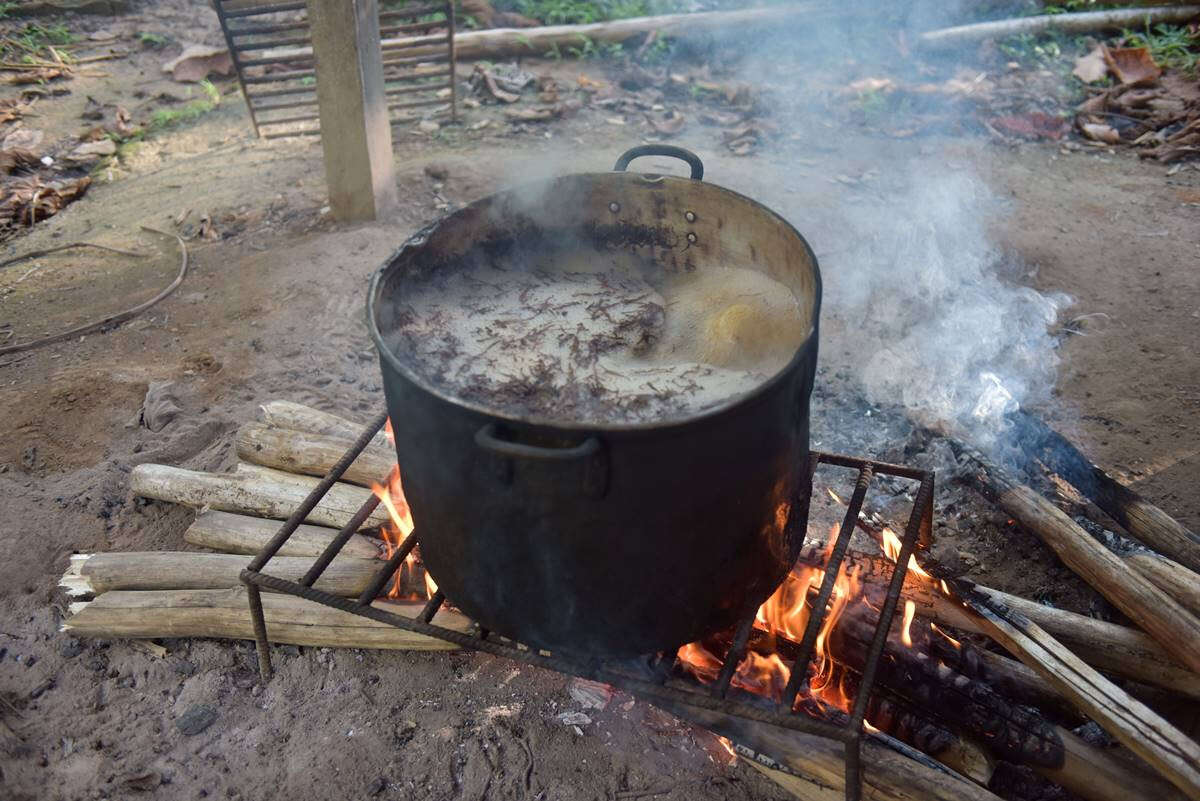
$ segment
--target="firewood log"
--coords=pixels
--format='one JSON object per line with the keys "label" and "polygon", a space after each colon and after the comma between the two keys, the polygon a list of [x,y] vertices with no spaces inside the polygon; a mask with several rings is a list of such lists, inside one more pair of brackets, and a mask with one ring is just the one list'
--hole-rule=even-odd
{"label": "firewood log", "polygon": [[1152,710],[1119,688],[1071,652],[1030,619],[1013,610],[992,606],[995,602],[972,592],[968,597],[971,614],[976,615],[989,636],[1055,685],[1083,711],[1120,742],[1144,760],[1190,799],[1200,800],[1200,746]]}
{"label": "firewood log", "polygon": [[1084,579],[1154,639],[1182,665],[1194,671],[1200,671],[1200,619],[1093,538],[1059,508],[1030,488],[1019,483],[1004,470],[987,462],[982,456],[964,449],[962,454],[969,463],[968,480],[1024,526],[1035,533],[1058,554],[1065,564]]}
{"label": "firewood log", "polygon": [[[349,437],[318,434],[255,423],[241,427],[236,444],[238,457],[244,461],[289,472],[323,477],[350,448],[355,438]],[[390,446],[377,444],[372,442],[346,470],[340,480],[369,487],[375,484],[383,484],[396,463],[396,453]]]}
{"label": "firewood log", "polygon": [[[283,520],[290,516],[320,480],[312,477],[296,475],[254,465],[239,464],[235,474],[213,474],[154,464],[142,464],[133,468],[130,481],[134,494],[199,508],[204,507],[225,511]],[[334,485],[306,519],[307,523],[341,528],[372,494],[368,489],[339,482]],[[387,510],[380,506],[367,520],[364,526],[379,526],[388,521]]]}
{"label": "firewood log", "polygon": [[1200,575],[1165,557],[1147,552],[1131,554],[1122,558],[1144,576],[1194,614],[1200,615]]}
{"label": "firewood log", "polygon": [[[540,57],[557,48],[577,47],[582,39],[606,43],[619,43],[655,30],[662,36],[674,37],[778,26],[790,20],[810,24],[818,13],[828,16],[834,13],[829,6],[808,3],[788,5],[631,18],[586,24],[572,24],[522,28],[500,28],[458,32],[454,37],[456,56],[461,60],[490,60],[526,56]],[[405,57],[433,56],[445,53],[445,44],[422,45],[419,40],[426,37],[383,38],[381,45],[386,66],[388,52],[401,49]],[[266,51],[267,57],[302,56],[312,52],[309,47],[287,47]]]}
{"label": "firewood log", "polygon": [[[1140,631],[1071,612],[1047,606],[976,584],[975,589],[1026,616],[1060,639],[1091,665],[1118,675],[1168,689],[1191,698],[1200,699],[1200,676],[1180,666],[1152,638]],[[902,596],[916,604],[918,616],[964,631],[987,634],[980,621],[959,602],[947,596],[933,585],[910,574],[906,576]],[[883,586],[890,580],[893,564],[883,557],[850,550],[846,556],[846,569],[855,568],[865,580]],[[807,545],[801,553],[800,561],[807,564],[823,564],[822,547]]]}
{"label": "firewood log", "polygon": [[[255,555],[268,543],[282,525],[279,521],[211,510],[200,513],[184,534],[185,542],[223,553]],[[278,556],[313,557],[319,555],[337,534],[337,529],[301,524],[280,550]],[[381,558],[386,550],[381,540],[355,533],[340,551],[341,555],[366,559]]]}
{"label": "firewood log", "polygon": [[[810,797],[822,799],[844,798],[845,772],[842,745],[836,741],[776,726],[729,716],[717,711],[659,698],[646,699],[670,713],[771,757],[816,786],[826,788],[837,795],[819,794]],[[999,801],[996,796],[963,776],[942,767],[927,757],[922,761],[908,757],[882,744],[870,736],[864,736],[861,762],[864,800],[881,801]]]}
{"label": "firewood log", "polygon": [[[361,422],[289,401],[276,400],[259,405],[259,415],[263,422],[271,426],[345,438],[352,441],[362,434],[368,424],[366,420]],[[374,436],[371,445],[386,449],[392,448],[385,433],[381,431]]]}
{"label": "firewood log", "polygon": [[[107,592],[88,602],[73,602],[61,630],[80,637],[123,638],[195,637],[254,640],[245,587],[221,590],[127,591]],[[328,647],[415,650],[455,650],[455,645],[285,594],[267,593],[261,594],[269,640],[274,643]],[[443,607],[432,622],[457,631],[470,631],[470,621],[458,613]],[[414,618],[425,606],[420,603],[375,601],[375,607]]]}
{"label": "firewood log", "polygon": [[[159,552],[115,552],[73,555],[60,584],[71,596],[96,595],[112,591],[218,589],[240,586],[240,572],[250,563],[250,558],[242,555],[163,551]],[[356,597],[366,589],[385,563],[380,560],[338,555],[329,565],[315,584],[316,588],[339,596]],[[313,564],[314,558],[278,556],[271,559],[264,571],[286,580],[299,581]]]}
{"label": "firewood log", "polygon": [[1016,439],[1028,455],[1071,484],[1142,543],[1193,571],[1200,571],[1200,538],[1157,506],[1151,503],[1094,464],[1072,443],[1040,419],[1022,410],[1009,416],[1015,427]]}
{"label": "firewood log", "polygon": [[[1016,705],[985,682],[955,672],[935,656],[897,643],[893,628],[877,678],[878,685],[895,694],[911,699],[921,709],[981,742],[996,759],[1027,766],[1081,798],[1091,801],[1163,801],[1182,797],[1169,783],[1141,768],[1116,759],[1059,726],[1054,725],[1034,709]],[[833,652],[854,667],[863,663],[875,620],[864,620],[861,615],[845,614],[830,634]]]}

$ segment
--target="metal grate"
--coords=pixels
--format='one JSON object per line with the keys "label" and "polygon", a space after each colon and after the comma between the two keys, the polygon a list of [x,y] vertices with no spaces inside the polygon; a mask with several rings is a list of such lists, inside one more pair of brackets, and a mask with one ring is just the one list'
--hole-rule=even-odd
{"label": "metal grate", "polygon": [[[334,538],[299,583],[264,573],[268,563],[383,426],[387,415],[382,414],[374,420],[241,574],[247,592],[262,677],[269,680],[272,671],[266,625],[260,594],[262,588],[287,593],[386,624],[439,639],[470,649],[614,686],[650,701],[703,709],[841,741],[845,750],[845,796],[852,801],[861,799],[861,749],[863,721],[909,563],[919,540],[928,536],[932,523],[934,476],[930,471],[822,452],[811,452],[809,482],[820,464],[857,470],[857,481],[825,569],[825,575],[791,669],[791,677],[779,704],[772,709],[736,696],[728,697],[735,670],[745,653],[756,609],[740,621],[717,681],[709,686],[682,687],[665,685],[676,660],[673,653],[656,654],[651,663],[654,670],[649,678],[629,669],[628,663],[608,663],[598,660],[581,663],[505,641],[477,626],[474,634],[447,629],[431,622],[446,599],[440,591],[434,594],[417,618],[408,618],[370,605],[419,541],[416,530],[408,536],[357,600],[339,597],[312,586],[350,538],[375,510],[380,500],[373,495]],[[881,474],[919,481],[912,511],[861,674],[858,692],[849,715],[839,723],[816,719],[794,711],[794,703],[812,658],[815,640],[827,613],[826,607],[872,478]]]}
{"label": "metal grate", "polygon": [[[255,134],[263,139],[320,134],[316,89],[317,82],[306,2],[263,3],[256,0],[215,0],[214,4],[248,108]],[[414,122],[424,116],[447,116],[457,120],[454,31],[455,15],[453,2],[439,2],[379,11],[379,15],[386,101],[392,126]],[[427,19],[440,14],[443,18]]]}

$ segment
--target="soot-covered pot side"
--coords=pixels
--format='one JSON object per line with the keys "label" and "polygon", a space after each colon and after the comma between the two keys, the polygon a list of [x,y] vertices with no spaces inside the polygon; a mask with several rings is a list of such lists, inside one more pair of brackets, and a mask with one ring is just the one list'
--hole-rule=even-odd
{"label": "soot-covered pot side", "polygon": [[[481,199],[411,238],[373,278],[368,301],[368,323],[380,353],[387,407],[392,420],[404,490],[421,537],[422,558],[449,601],[491,630],[544,649],[619,657],[674,647],[731,624],[742,611],[765,600],[790,568],[804,539],[808,507],[809,400],[816,365],[820,280],[815,258],[804,239],[782,218],[750,199],[700,180],[617,172],[571,175]],[[695,270],[723,264],[753,264],[791,289],[810,310],[813,330],[784,370],[745,396],[683,420],[666,423],[578,426],[505,414],[454,398],[406,366],[385,343],[406,278],[411,272],[442,269],[473,248],[538,237],[555,230],[569,230],[593,247],[639,247],[667,270]]]}

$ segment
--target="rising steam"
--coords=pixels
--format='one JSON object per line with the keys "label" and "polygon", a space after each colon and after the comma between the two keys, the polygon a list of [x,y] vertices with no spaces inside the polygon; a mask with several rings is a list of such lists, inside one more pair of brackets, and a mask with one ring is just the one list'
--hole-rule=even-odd
{"label": "rising steam", "polygon": [[1005,260],[988,233],[987,222],[998,218],[999,207],[979,179],[921,163],[913,164],[906,182],[869,204],[856,204],[846,218],[848,249],[828,257],[826,263],[826,314],[844,323],[843,336],[852,352],[863,355],[858,376],[870,401],[885,405],[899,404],[917,421],[930,425],[951,424],[982,447],[991,448],[1006,430],[1005,415],[1022,405],[1045,401],[1055,383],[1058,360],[1050,328],[1069,299],[1061,294],[1048,295],[1003,279],[998,272]]}

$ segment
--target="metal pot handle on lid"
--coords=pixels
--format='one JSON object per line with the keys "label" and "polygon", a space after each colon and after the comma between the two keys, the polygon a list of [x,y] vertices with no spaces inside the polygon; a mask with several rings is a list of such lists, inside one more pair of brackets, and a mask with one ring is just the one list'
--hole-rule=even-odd
{"label": "metal pot handle on lid", "polygon": [[621,155],[617,160],[614,166],[613,171],[625,171],[632,160],[643,156],[666,156],[676,158],[686,162],[691,168],[691,180],[703,180],[704,167],[699,157],[691,151],[681,147],[663,144],[646,144],[633,147]]}

